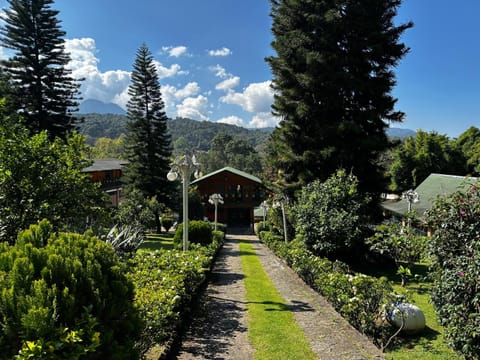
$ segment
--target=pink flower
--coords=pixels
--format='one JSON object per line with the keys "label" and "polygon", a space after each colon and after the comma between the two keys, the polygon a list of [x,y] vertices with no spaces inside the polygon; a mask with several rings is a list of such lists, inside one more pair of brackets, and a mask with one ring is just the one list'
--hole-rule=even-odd
{"label": "pink flower", "polygon": [[459,271],[458,274],[459,278],[460,277],[464,276],[464,272],[463,271]]}

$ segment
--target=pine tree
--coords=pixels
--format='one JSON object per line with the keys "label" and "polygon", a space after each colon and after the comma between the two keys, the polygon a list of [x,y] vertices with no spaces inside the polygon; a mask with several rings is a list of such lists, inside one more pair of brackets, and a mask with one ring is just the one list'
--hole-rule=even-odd
{"label": "pine tree", "polygon": [[167,180],[167,174],[170,169],[171,145],[171,138],[167,129],[167,119],[156,67],[152,55],[145,44],[138,49],[131,77],[131,83],[128,91],[130,99],[127,105],[127,115],[128,119],[127,128],[126,148],[127,158],[129,162],[125,172],[125,177],[127,188],[139,190],[144,196],[149,198],[155,196],[159,203],[172,207],[173,203],[172,195],[175,191],[174,184]]}
{"label": "pine tree", "polygon": [[67,132],[75,128],[76,119],[72,114],[78,108],[79,92],[79,84],[71,76],[71,71],[65,67],[70,60],[70,56],[65,52],[63,39],[65,32],[61,30],[60,22],[57,18],[58,12],[50,7],[54,0],[7,0],[11,8],[4,9],[4,16],[5,26],[0,30],[1,38],[1,45],[14,51],[13,57],[3,62],[6,71],[12,81],[12,98],[18,111],[24,118],[27,125],[33,134],[47,129],[50,138],[57,136],[64,138]]}
{"label": "pine tree", "polygon": [[403,121],[404,113],[394,110],[395,100],[390,93],[395,83],[395,76],[392,69],[408,51],[405,45],[398,42],[402,33],[413,25],[412,23],[395,26],[393,20],[402,0],[271,0],[272,31],[274,36],[272,46],[277,55],[265,59],[271,67],[274,77],[272,86],[276,93],[272,112],[282,119],[273,133],[269,148],[269,158],[276,177],[275,181],[292,192],[314,179],[325,180],[340,167],[358,176],[360,189],[375,192],[381,191],[386,185],[377,158],[388,146],[388,139],[385,132],[389,122]]}

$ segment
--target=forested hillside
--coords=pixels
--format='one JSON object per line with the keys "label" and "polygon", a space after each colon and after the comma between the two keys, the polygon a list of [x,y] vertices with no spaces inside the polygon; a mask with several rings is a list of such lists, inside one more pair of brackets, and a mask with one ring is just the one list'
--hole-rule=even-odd
{"label": "forested hillside", "polygon": [[[264,144],[273,129],[248,129],[232,125],[205,121],[199,121],[183,118],[177,118],[168,120],[168,127],[175,149],[181,151],[192,149],[203,151],[209,150],[210,144],[213,138],[220,133],[224,133],[233,137],[241,137],[248,141],[255,148]],[[84,120],[80,127],[80,133],[86,135],[89,143],[93,145],[98,138],[103,137],[114,139],[118,137],[126,132],[126,127],[127,117],[123,115],[107,114],[86,114],[81,116]]]}

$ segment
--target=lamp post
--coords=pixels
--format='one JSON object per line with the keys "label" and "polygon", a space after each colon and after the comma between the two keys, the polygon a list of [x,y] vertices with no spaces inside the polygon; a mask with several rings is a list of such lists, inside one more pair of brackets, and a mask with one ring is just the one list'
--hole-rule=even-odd
{"label": "lamp post", "polygon": [[265,228],[266,214],[268,210],[269,207],[266,201],[263,201],[260,205],[261,208],[263,212],[263,228]]}
{"label": "lamp post", "polygon": [[287,233],[287,227],[285,211],[285,206],[288,202],[288,197],[285,195],[281,195],[281,196],[277,198],[273,205],[274,208],[280,207],[282,212],[282,216],[284,233],[284,238],[286,244],[288,240]]}
{"label": "lamp post", "polygon": [[216,232],[217,228],[217,209],[219,204],[223,204],[224,203],[223,198],[220,194],[216,193],[215,193],[211,195],[210,194],[209,200],[208,200],[211,205],[212,203],[215,207],[215,218],[214,229]]}
{"label": "lamp post", "polygon": [[419,202],[419,194],[415,191],[410,189],[402,194],[402,198],[407,200],[408,202],[408,212],[410,212],[412,207],[412,204],[415,203]]}
{"label": "lamp post", "polygon": [[411,214],[412,204],[415,203],[419,202],[419,194],[415,191],[410,189],[402,194],[402,198],[407,200],[408,202],[408,210],[407,214],[408,222],[408,227],[412,226],[411,225]]}
{"label": "lamp post", "polygon": [[196,178],[201,176],[199,169],[199,164],[196,160],[195,156],[184,155],[175,159],[170,165],[171,169],[167,175],[167,179],[170,181],[175,181],[180,174],[183,182],[183,251],[186,251],[188,248],[188,189],[191,176],[193,172]]}

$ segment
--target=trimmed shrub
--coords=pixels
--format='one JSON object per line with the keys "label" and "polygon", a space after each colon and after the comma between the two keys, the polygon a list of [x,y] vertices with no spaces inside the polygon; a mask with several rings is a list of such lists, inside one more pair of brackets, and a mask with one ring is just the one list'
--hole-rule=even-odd
{"label": "trimmed shrub", "polygon": [[[190,244],[198,244],[204,246],[211,244],[212,240],[212,234],[213,230],[209,222],[205,221],[197,220],[193,220],[188,222],[188,239]],[[176,249],[182,249],[183,235],[183,223],[180,223],[175,233],[173,242]]]}
{"label": "trimmed shrub", "polygon": [[255,233],[259,238],[261,230],[262,231],[268,231],[269,229],[267,224],[266,223],[264,227],[263,225],[263,221],[262,221],[254,224],[254,231]]}
{"label": "trimmed shrub", "polygon": [[90,352],[89,358],[103,358],[130,359],[136,357],[135,342],[139,337],[141,326],[137,313],[133,306],[133,285],[125,276],[126,268],[119,260],[111,246],[89,234],[83,235],[68,233],[54,234],[50,223],[45,220],[38,225],[34,225],[19,235],[15,246],[0,243],[0,316],[2,325],[0,329],[0,359],[10,359],[17,355],[19,359],[36,358],[61,359],[78,359]]}
{"label": "trimmed shrub", "polygon": [[173,225],[173,221],[172,217],[168,216],[162,216],[161,219],[161,223],[166,232],[168,232]]}
{"label": "trimmed shrub", "polygon": [[432,209],[428,212],[427,220],[433,231],[429,250],[433,260],[433,265],[431,272],[434,282],[432,293],[432,299],[438,314],[440,322],[445,328],[445,336],[450,346],[458,352],[464,355],[466,359],[477,359],[480,352],[480,333],[478,329],[480,322],[480,313],[479,309],[480,293],[479,283],[480,275],[480,193],[477,186],[473,186],[466,192],[458,192],[446,198],[439,198]]}

